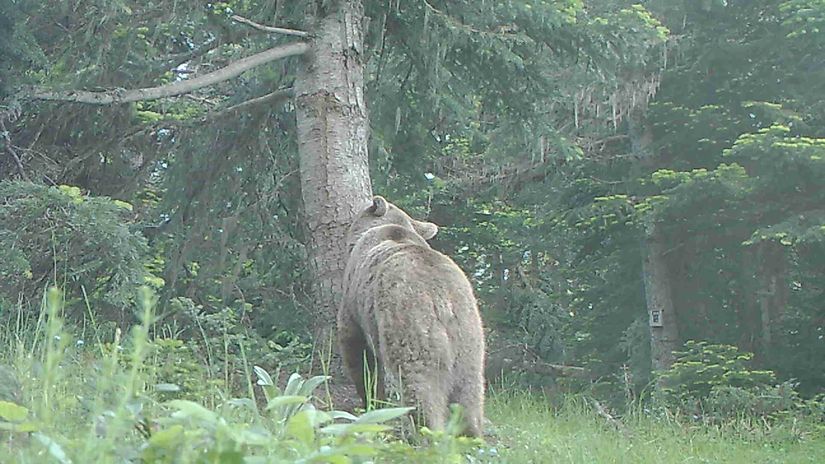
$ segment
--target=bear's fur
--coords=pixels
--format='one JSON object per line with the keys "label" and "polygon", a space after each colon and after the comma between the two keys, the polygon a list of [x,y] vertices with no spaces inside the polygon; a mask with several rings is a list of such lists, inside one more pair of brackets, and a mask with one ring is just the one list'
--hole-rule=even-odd
{"label": "bear's fur", "polygon": [[370,376],[377,374],[376,397],[382,400],[386,390],[397,394],[418,407],[426,425],[435,430],[443,429],[449,416],[449,404],[457,403],[463,406],[467,435],[480,436],[482,432],[484,391],[483,369],[485,348],[482,324],[471,285],[462,270],[448,257],[430,247],[426,241],[438,233],[435,224],[415,220],[380,196],[375,196],[372,204],[358,215],[350,228],[347,239],[351,252],[345,270],[343,300],[338,315],[338,329],[342,358],[362,398],[366,402],[364,360]]}

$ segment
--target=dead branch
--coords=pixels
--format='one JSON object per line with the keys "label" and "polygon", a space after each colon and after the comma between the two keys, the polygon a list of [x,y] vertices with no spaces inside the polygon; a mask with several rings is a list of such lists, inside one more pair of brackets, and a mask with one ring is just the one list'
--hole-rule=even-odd
{"label": "dead branch", "polygon": [[303,42],[297,42],[289,44],[278,46],[236,61],[223,68],[204,75],[162,86],[132,90],[120,89],[98,92],[74,90],[66,91],[53,91],[36,87],[21,95],[21,98],[54,101],[62,101],[102,105],[150,100],[180,95],[236,77],[248,70],[278,59],[303,54],[309,50],[309,45]]}
{"label": "dead branch", "polygon": [[622,422],[609,413],[607,409],[597,400],[593,399],[593,403],[596,413],[601,417],[609,424],[614,427],[618,430],[622,432],[626,432],[624,425]]}
{"label": "dead branch", "polygon": [[217,119],[226,115],[239,112],[265,103],[270,103],[274,104],[294,96],[294,89],[290,87],[291,88],[280,89],[259,97],[253,98],[205,116],[202,120],[210,120]]}
{"label": "dead branch", "polygon": [[309,37],[309,33],[303,31],[285,28],[275,27],[262,25],[238,15],[232,15],[231,19],[237,22],[245,24],[259,30],[270,33],[274,33],[295,36],[304,38]]}
{"label": "dead branch", "polygon": [[488,353],[488,368],[492,370],[492,375],[497,375],[502,371],[518,370],[531,373],[556,377],[563,377],[584,378],[590,375],[588,369],[582,367],[556,364],[544,362],[528,345],[521,343],[516,343],[498,349]]}
{"label": "dead branch", "polygon": [[161,60],[160,62],[153,66],[153,73],[158,73],[167,71],[176,68],[182,64],[191,61],[204,55],[215,48],[219,45],[219,41],[213,38],[199,47],[193,49],[189,51],[168,56]]}
{"label": "dead branch", "polygon": [[163,128],[188,128],[212,122],[229,115],[266,103],[274,105],[293,96],[295,91],[291,87],[277,90],[259,97],[253,98],[232,106],[220,110],[208,112],[200,117],[185,120],[175,119],[161,119],[139,129],[123,137],[122,141],[127,141],[153,132]]}
{"label": "dead branch", "polygon": [[588,372],[586,368],[581,367],[539,362],[532,362],[524,361],[522,364],[522,368],[526,371],[540,374],[551,375],[559,377],[570,377],[579,378],[587,376]]}
{"label": "dead branch", "polygon": [[215,111],[210,111],[200,117],[185,120],[175,119],[163,119],[155,122],[149,126],[142,128],[136,132],[125,137],[127,139],[155,130],[161,127],[167,127],[171,126],[184,127],[199,125],[217,120],[223,117],[267,103],[274,105],[295,95],[292,87],[274,91],[264,95],[250,99],[229,107]]}
{"label": "dead branch", "polygon": [[3,144],[8,155],[12,157],[18,169],[21,176],[24,180],[28,181],[30,180],[25,171],[21,160],[14,149],[9,133],[6,127],[3,119],[0,119],[0,136],[2,136],[4,142]]}
{"label": "dead branch", "polygon": [[535,289],[528,277],[521,266],[517,265],[516,264],[515,269],[519,277],[525,285],[530,292],[535,292]]}

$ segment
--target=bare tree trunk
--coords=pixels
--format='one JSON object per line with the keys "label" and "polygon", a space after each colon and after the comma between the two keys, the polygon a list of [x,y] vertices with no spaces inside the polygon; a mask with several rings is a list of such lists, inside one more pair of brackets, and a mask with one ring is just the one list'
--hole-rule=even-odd
{"label": "bare tree trunk", "polygon": [[[652,367],[655,372],[671,368],[675,358],[673,353],[680,345],[677,322],[677,316],[672,295],[671,281],[665,256],[666,248],[661,228],[652,217],[641,245],[644,289],[649,319]],[[629,133],[633,152],[640,157],[642,166],[652,166],[653,153],[651,149],[653,134],[642,109],[636,109],[629,119]]]}
{"label": "bare tree trunk", "polygon": [[302,193],[309,239],[309,258],[315,284],[315,318],[313,324],[317,347],[323,348],[333,341],[336,312],[342,285],[343,271],[348,253],[344,237],[357,208],[367,203],[371,195],[367,150],[368,132],[368,119],[364,93],[363,64],[363,8],[361,0],[339,0],[325,7],[315,26],[310,51],[304,62],[304,67],[295,84],[297,129]]}
{"label": "bare tree trunk", "polygon": [[649,315],[651,342],[651,358],[652,366],[655,371],[665,370],[671,367],[675,359],[673,352],[679,348],[679,339],[677,321],[672,296],[670,280],[664,254],[665,248],[657,225],[651,224],[643,243],[643,277],[646,301]]}
{"label": "bare tree trunk", "polygon": [[785,280],[785,256],[781,245],[771,242],[764,242],[759,245],[759,277],[760,287],[757,291],[761,321],[761,343],[762,355],[768,355],[773,343],[773,326],[784,312],[787,301],[787,292]]}

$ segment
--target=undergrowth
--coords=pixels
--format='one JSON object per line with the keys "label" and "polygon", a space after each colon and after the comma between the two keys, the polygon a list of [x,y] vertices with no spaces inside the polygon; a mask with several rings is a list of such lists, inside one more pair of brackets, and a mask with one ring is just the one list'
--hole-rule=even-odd
{"label": "undergrowth", "polygon": [[[445,433],[421,429],[413,440],[399,438],[400,419],[410,408],[389,407],[356,414],[316,406],[315,395],[323,396],[326,376],[296,374],[288,361],[285,373],[256,366],[237,337],[228,337],[210,348],[218,365],[205,364],[188,342],[172,337],[159,327],[150,291],[143,291],[138,299],[137,324],[127,333],[104,334],[92,327],[83,332],[64,323],[62,298],[57,288],[47,291],[39,319],[29,322],[11,316],[0,330],[0,462],[29,463],[373,463],[493,463],[546,463],[795,462],[820,462],[825,455],[825,435],[820,417],[814,414],[785,416],[769,421],[743,416],[723,421],[698,421],[691,415],[635,404],[621,414],[612,413],[584,395],[569,395],[552,400],[511,387],[490,389],[487,406],[489,436],[485,441],[456,437],[460,415],[455,413]],[[218,356],[236,350],[239,356]]]}
{"label": "undergrowth", "polygon": [[[332,463],[383,462],[460,462],[473,453],[480,442],[445,432],[421,431],[419,447],[394,438],[398,419],[412,409],[403,407],[376,409],[359,415],[337,410],[320,410],[313,405],[313,396],[328,377],[291,374],[279,385],[280,376],[248,363],[241,348],[242,379],[209,379],[208,370],[194,367],[181,342],[153,338],[155,319],[151,292],[144,290],[139,298],[138,322],[126,336],[116,330],[112,341],[80,342],[63,323],[61,292],[53,288],[44,296],[44,311],[33,328],[10,323],[0,330],[2,349],[0,376],[8,376],[0,401],[0,462],[33,463],[139,462],[150,463],[231,463],[328,462]],[[246,383],[241,395],[231,386]]]}

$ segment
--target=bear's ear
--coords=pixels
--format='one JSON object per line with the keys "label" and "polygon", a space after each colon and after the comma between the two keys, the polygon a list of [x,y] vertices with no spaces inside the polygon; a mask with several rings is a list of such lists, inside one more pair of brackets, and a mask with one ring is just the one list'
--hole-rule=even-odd
{"label": "bear's ear", "polygon": [[426,240],[432,239],[438,232],[438,228],[436,224],[429,222],[425,222],[413,220],[412,223],[413,227],[418,234]]}
{"label": "bear's ear", "polygon": [[373,204],[366,210],[371,214],[377,217],[382,217],[387,213],[388,207],[388,203],[383,197],[379,196],[373,196]]}

